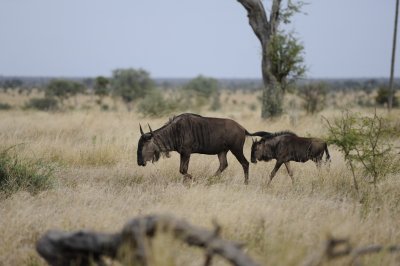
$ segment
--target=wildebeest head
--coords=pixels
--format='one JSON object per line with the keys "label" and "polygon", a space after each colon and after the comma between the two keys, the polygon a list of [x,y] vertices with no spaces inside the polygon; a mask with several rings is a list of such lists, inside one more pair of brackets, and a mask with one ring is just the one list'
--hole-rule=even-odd
{"label": "wildebeest head", "polygon": [[141,136],[138,143],[137,156],[137,162],[139,166],[146,166],[147,161],[151,161],[154,162],[159,160],[161,152],[159,148],[156,144],[154,140],[154,135],[149,125],[150,132],[146,133],[143,132],[141,125],[140,124],[140,128]]}
{"label": "wildebeest head", "polygon": [[251,149],[251,162],[253,163],[257,163],[257,161],[261,161],[261,160],[265,161],[269,161],[273,159],[274,159],[274,147],[270,140],[262,138],[261,140],[257,141],[253,141]]}

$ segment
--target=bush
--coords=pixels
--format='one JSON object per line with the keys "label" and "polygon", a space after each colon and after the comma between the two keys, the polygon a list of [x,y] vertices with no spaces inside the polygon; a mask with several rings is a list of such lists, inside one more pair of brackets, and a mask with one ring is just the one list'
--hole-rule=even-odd
{"label": "bush", "polygon": [[132,68],[128,69],[117,69],[113,71],[113,76],[111,82],[111,86],[113,95],[121,97],[129,111],[131,107],[130,103],[138,99],[143,98],[155,88],[154,82],[151,78],[149,73],[142,69],[137,70]]}
{"label": "bush", "polygon": [[[376,97],[375,98],[376,103],[379,105],[386,105],[388,104],[389,96],[389,90],[386,86],[382,86],[378,89],[378,93]],[[393,100],[392,105],[394,107],[399,107],[399,102],[397,97],[396,96],[396,90],[394,90]]]}
{"label": "bush", "polygon": [[109,81],[108,79],[102,76],[100,76],[95,79],[94,88],[94,92],[99,98],[98,103],[101,107],[103,102],[104,97],[109,95],[110,92]]}
{"label": "bush", "polygon": [[186,109],[194,109],[199,108],[206,105],[209,105],[210,109],[215,111],[220,108],[219,85],[217,79],[205,77],[201,75],[190,81],[182,87],[181,94],[181,101],[185,103]]}
{"label": "bush", "polygon": [[208,99],[218,92],[218,82],[216,79],[205,77],[201,75],[193,79],[183,87],[183,90],[186,91],[191,92],[195,94],[195,96],[199,96]]}
{"label": "bush", "polygon": [[80,93],[83,93],[85,89],[84,85],[80,83],[72,81],[59,79],[55,79],[50,82],[47,86],[45,90],[46,99],[47,98],[51,98],[55,97],[59,99],[61,104],[62,106],[65,100],[72,96],[75,96]]}
{"label": "bush", "polygon": [[40,110],[44,111],[55,110],[58,108],[58,104],[57,100],[53,98],[46,97],[44,98],[34,98],[30,99],[28,103],[26,103],[25,108],[28,108]]}
{"label": "bush", "polygon": [[326,85],[323,83],[310,83],[302,86],[298,88],[298,96],[304,100],[303,107],[307,112],[312,114],[320,111],[324,108],[326,100],[327,91],[326,90]]}
{"label": "bush", "polygon": [[171,113],[172,112],[177,109],[179,109],[179,104],[173,100],[171,99],[165,99],[162,93],[159,90],[155,90],[150,93],[146,95],[144,99],[140,102],[138,107],[138,111],[147,116],[160,116]]}
{"label": "bush", "polygon": [[358,191],[358,187],[356,173],[357,168],[361,169],[364,176],[371,180],[371,183],[376,184],[378,180],[384,177],[395,169],[396,160],[396,156],[392,151],[392,146],[389,139],[396,134],[394,127],[385,119],[376,115],[372,117],[361,116],[358,114],[353,114],[346,112],[340,117],[331,122],[325,119],[328,130],[328,143],[335,144],[344,155],[345,160],[352,172],[354,185]]}
{"label": "bush", "polygon": [[35,194],[41,191],[51,188],[53,185],[53,168],[45,164],[39,160],[35,161],[23,160],[10,150],[14,147],[1,150],[0,153],[0,193],[6,196],[8,196],[18,191],[25,190],[33,194]]}
{"label": "bush", "polygon": [[9,110],[13,107],[9,104],[7,103],[0,103],[0,110]]}

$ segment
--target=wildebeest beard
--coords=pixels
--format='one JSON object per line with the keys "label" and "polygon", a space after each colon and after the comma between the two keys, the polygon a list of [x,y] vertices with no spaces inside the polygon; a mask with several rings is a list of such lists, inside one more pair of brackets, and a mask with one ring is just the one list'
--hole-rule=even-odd
{"label": "wildebeest beard", "polygon": [[141,137],[138,144],[137,155],[137,160],[139,165],[143,165],[147,162],[144,162],[143,155],[143,148],[145,144],[146,141],[150,141],[152,139],[155,146],[153,157],[152,160],[151,158],[152,163],[156,162],[161,158],[159,157],[164,157],[169,158],[170,156],[169,151],[169,147],[166,147],[164,142],[154,135],[149,133],[142,135]]}

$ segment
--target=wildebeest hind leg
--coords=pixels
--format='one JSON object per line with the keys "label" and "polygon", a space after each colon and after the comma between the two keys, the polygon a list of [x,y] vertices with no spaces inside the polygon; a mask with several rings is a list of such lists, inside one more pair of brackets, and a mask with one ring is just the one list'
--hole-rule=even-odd
{"label": "wildebeest hind leg", "polygon": [[276,174],[277,170],[278,171],[282,164],[282,162],[279,162],[277,161],[274,168],[271,173],[270,175],[270,179],[267,184],[268,187],[269,185]]}
{"label": "wildebeest hind leg", "polygon": [[227,151],[223,151],[225,152],[220,152],[218,155],[218,160],[219,158],[220,165],[218,169],[214,175],[217,176],[223,172],[227,167],[228,165],[226,155],[227,155]]}
{"label": "wildebeest hind leg", "polygon": [[249,174],[249,163],[243,154],[243,152],[241,149],[240,151],[232,150],[232,152],[236,158],[240,163],[242,165],[245,177],[245,181],[243,182],[247,185],[248,184]]}
{"label": "wildebeest hind leg", "polygon": [[192,179],[192,177],[191,175],[187,173],[189,164],[190,156],[190,154],[181,154],[180,159],[180,173],[183,174],[185,180],[190,179]]}
{"label": "wildebeest hind leg", "polygon": [[293,174],[293,172],[290,167],[290,162],[286,162],[284,163],[288,173],[292,181],[292,183],[294,183]]}

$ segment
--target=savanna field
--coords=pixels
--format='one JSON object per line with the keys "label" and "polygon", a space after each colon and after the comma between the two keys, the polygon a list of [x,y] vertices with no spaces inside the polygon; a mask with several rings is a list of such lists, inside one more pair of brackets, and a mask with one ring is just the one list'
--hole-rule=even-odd
{"label": "savanna field", "polygon": [[[179,169],[179,155],[173,151],[171,158],[162,158],[156,163],[141,167],[137,165],[136,150],[139,137],[139,122],[147,132],[147,122],[155,130],[165,124],[171,115],[156,118],[144,117],[133,110],[128,112],[121,103],[116,110],[102,111],[93,104],[89,96],[80,96],[74,100],[81,108],[52,112],[35,111],[18,108],[0,111],[0,148],[11,154],[17,154],[20,161],[35,161],[52,171],[50,186],[39,191],[19,190],[10,194],[2,194],[0,201],[0,265],[46,265],[35,251],[35,242],[47,229],[58,229],[70,231],[85,229],[107,232],[119,231],[129,219],[146,214],[171,214],[195,225],[211,229],[213,219],[222,227],[221,237],[243,243],[245,252],[261,265],[299,265],[320,248],[322,242],[329,237],[348,238],[354,246],[400,244],[400,173],[391,173],[377,183],[376,187],[370,184],[359,174],[359,192],[354,189],[351,173],[342,155],[333,144],[329,146],[332,161],[329,170],[325,165],[319,172],[313,162],[301,163],[292,163],[295,180],[293,185],[283,166],[268,188],[266,182],[275,162],[250,164],[250,184],[245,186],[242,168],[232,154],[228,153],[228,168],[218,177],[212,177],[219,165],[217,156],[199,155],[195,154],[190,157],[189,171],[195,179],[189,184],[183,184]],[[335,105],[331,104],[320,113],[309,115],[299,108],[299,99],[289,94],[285,101],[286,107],[284,115],[277,119],[261,120],[257,93],[225,92],[221,94],[221,110],[211,111],[207,108],[192,111],[202,115],[234,119],[250,132],[291,130],[301,136],[326,137],[327,130],[322,117],[329,119],[340,116],[343,108],[366,115],[374,115],[374,108],[360,107],[353,104],[360,95],[354,94],[344,96],[337,92]],[[166,237],[157,242],[153,247],[158,255],[154,265],[201,265],[204,261],[204,251],[186,246]],[[364,265],[400,265],[400,255],[383,252],[363,257]],[[8,102],[14,106],[22,106],[29,96],[7,94],[1,94],[2,102]],[[400,109],[394,109],[388,117],[396,123],[400,122]],[[252,139],[247,137],[244,153],[249,162]],[[333,261],[327,265],[346,265],[350,262],[346,258]],[[215,265],[228,265],[223,259],[215,259]],[[379,115],[388,116],[384,108],[376,110]],[[112,99],[105,99],[112,105]]]}

